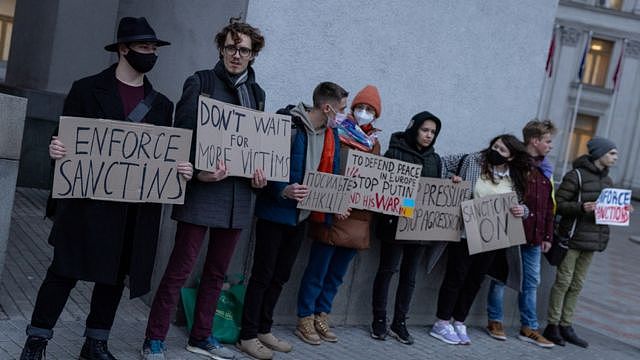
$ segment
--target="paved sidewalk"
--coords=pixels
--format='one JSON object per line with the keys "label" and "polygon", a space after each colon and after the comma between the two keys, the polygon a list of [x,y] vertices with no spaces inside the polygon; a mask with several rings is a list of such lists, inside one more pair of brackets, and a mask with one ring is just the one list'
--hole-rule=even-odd
{"label": "paved sidewalk", "polygon": [[[392,339],[383,342],[371,339],[365,327],[340,327],[335,329],[341,340],[337,343],[312,346],[301,342],[293,334],[293,326],[275,326],[274,333],[294,343],[294,351],[289,354],[278,354],[276,359],[441,359],[512,359],[522,357],[528,359],[640,359],[640,291],[637,272],[637,260],[640,256],[640,244],[628,241],[628,233],[639,230],[636,220],[632,228],[615,228],[609,250],[601,254],[597,254],[579,304],[576,320],[590,329],[577,326],[578,333],[588,339],[591,345],[588,350],[572,346],[543,349],[518,340],[516,329],[508,329],[509,339],[504,343],[488,337],[480,327],[468,330],[473,342],[472,346],[450,346],[431,338],[426,327],[410,327],[416,343],[412,346],[403,345]],[[6,265],[0,288],[0,360],[15,359],[19,356],[25,337],[24,331],[31,313],[36,294],[51,258],[52,248],[46,244],[50,223],[42,218],[42,208],[47,192],[19,187],[17,191]],[[91,284],[80,282],[74,290],[62,316],[55,329],[55,335],[47,349],[48,359],[76,359],[83,341],[82,335],[91,292]],[[139,359],[139,352],[146,324],[148,307],[138,299],[130,300],[125,290],[109,344],[111,350],[118,359]],[[167,340],[169,359],[203,359],[184,350],[187,337],[184,327],[171,326]]]}

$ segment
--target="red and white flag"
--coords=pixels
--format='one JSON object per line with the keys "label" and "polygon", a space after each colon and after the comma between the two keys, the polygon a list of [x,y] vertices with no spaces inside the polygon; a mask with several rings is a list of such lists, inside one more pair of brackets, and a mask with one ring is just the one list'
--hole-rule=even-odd
{"label": "red and white flag", "polygon": [[622,65],[622,61],[624,54],[626,45],[626,41],[623,41],[622,46],[622,47],[616,67],[613,76],[613,90],[616,91],[618,87],[622,69],[621,70]]}
{"label": "red and white flag", "polygon": [[556,30],[555,27],[552,33],[552,37],[548,53],[545,69],[548,77],[552,77],[554,59],[556,43]]}

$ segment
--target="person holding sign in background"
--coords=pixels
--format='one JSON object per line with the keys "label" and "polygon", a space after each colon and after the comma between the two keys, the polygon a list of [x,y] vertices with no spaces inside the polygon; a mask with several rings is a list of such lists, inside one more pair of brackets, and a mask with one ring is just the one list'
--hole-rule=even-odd
{"label": "person holding sign in background", "polygon": [[[616,145],[610,140],[596,136],[587,143],[588,155],[582,155],[573,162],[573,169],[565,175],[556,195],[557,211],[562,217],[558,230],[567,235],[576,220],[575,233],[570,237],[568,252],[557,269],[555,281],[551,289],[548,310],[547,326],[544,332],[544,336],[558,345],[564,345],[565,341],[582,347],[588,347],[588,342],[577,336],[572,326],[573,315],[579,294],[586,278],[589,266],[595,251],[605,251],[609,240],[609,226],[596,224],[594,211],[596,207],[596,201],[603,189],[611,187],[613,183],[612,179],[608,176],[609,170],[618,161],[618,151]],[[582,200],[577,202],[579,192]]]}
{"label": "person holding sign in background", "polygon": [[[20,359],[41,359],[56,323],[75,284],[80,280],[94,282],[90,311],[86,321],[85,341],[80,354],[80,359],[115,359],[108,349],[107,342],[124,287],[124,277],[129,274],[130,296],[134,298],[146,294],[150,289],[150,280],[154,263],[162,206],[155,203],[134,203],[73,198],[75,199],[58,199],[47,206],[47,215],[53,218],[53,225],[48,242],[54,246],[53,261],[39,290],[30,324],[27,329],[28,336]],[[120,21],[117,32],[117,42],[109,45],[104,49],[118,54],[118,62],[100,73],[74,82],[64,104],[63,115],[139,122],[170,127],[173,105],[164,95],[156,92],[144,74],[152,69],[157,59],[158,47],[170,44],[159,39],[145,18],[124,17]],[[49,146],[49,154],[52,160],[64,159],[68,147],[54,135]],[[177,170],[187,180],[192,177],[191,163],[177,163]]]}
{"label": "person holding sign in background", "polygon": [[[519,291],[521,286],[521,262],[518,249],[514,247],[469,255],[467,239],[463,238],[461,242],[448,244],[448,256],[447,267],[438,296],[437,319],[431,330],[430,335],[448,344],[456,344],[467,345],[471,343],[464,322],[483,281],[486,274],[493,270],[494,259],[505,260],[497,263],[515,264],[515,269],[509,265],[507,275],[500,271],[493,277],[501,279],[508,285]],[[492,139],[488,148],[483,151],[466,155],[456,155],[444,157],[445,168],[449,171],[459,168],[460,176],[471,183],[474,198],[506,193],[515,191],[520,202],[526,192],[527,176],[529,169],[529,156],[523,144],[514,135],[504,134]],[[527,218],[528,208],[524,205],[515,205],[509,209],[515,217]],[[453,324],[449,323],[453,317]],[[502,259],[504,254],[507,259]]]}
{"label": "person holding sign in background", "polygon": [[[522,288],[518,295],[518,301],[521,325],[519,339],[544,347],[551,347],[555,345],[539,333],[536,308],[537,296],[537,288],[540,282],[540,267],[541,253],[549,250],[553,236],[554,222],[552,191],[551,179],[546,176],[541,165],[545,158],[552,148],[552,139],[556,129],[551,121],[532,120],[526,124],[522,131],[526,150],[532,158],[532,163],[527,176],[527,187],[524,196],[524,204],[528,207],[530,214],[523,222],[527,244],[520,245],[520,250],[522,262]],[[503,310],[504,284],[491,279],[487,302],[488,323],[487,330],[490,336],[499,340],[506,340],[506,335],[502,326],[503,318]]]}
{"label": "person holding sign in background", "polygon": [[[331,82],[322,82],[313,91],[313,108],[301,102],[298,106],[290,105],[277,112],[292,116],[292,126],[290,176],[289,183],[271,181],[258,197],[255,214],[258,219],[255,228],[256,240],[253,265],[244,301],[240,340],[237,346],[240,350],[257,359],[272,359],[273,351],[288,352],[292,350],[291,344],[277,338],[271,332],[273,312],[284,284],[289,280],[290,274],[305,234],[310,212],[297,209],[297,203],[305,198],[309,193],[308,187],[302,184],[306,171],[317,171],[336,174],[340,173],[340,146],[337,131],[327,126],[335,122],[336,117],[344,116],[348,93],[340,86]],[[327,214],[327,221],[331,221],[332,215]],[[314,326],[312,318],[309,327]]]}
{"label": "person holding sign in background", "polygon": [[[390,217],[383,214],[377,224],[377,236],[381,239],[380,260],[373,286],[372,302],[373,316],[370,335],[373,339],[384,340],[388,333],[402,343],[410,345],[414,340],[407,330],[405,321],[408,313],[415,286],[415,279],[420,259],[424,253],[425,247],[424,243],[416,243],[396,241],[395,237],[397,224],[397,216]],[[384,156],[391,158],[422,165],[421,177],[442,177],[443,171],[440,156],[435,152],[434,145],[441,128],[441,120],[426,110],[413,116],[405,131],[392,134],[389,147]],[[400,273],[398,287],[396,291],[393,321],[388,328],[386,319],[387,311],[387,301],[391,277],[399,271]]]}
{"label": "person holding sign in background", "polygon": [[[335,342],[339,339],[330,329],[328,316],[331,311],[332,304],[351,261],[359,249],[369,248],[370,223],[372,215],[369,211],[353,209],[347,219],[333,219],[321,213],[313,213],[310,218],[309,235],[313,240],[306,268],[298,292],[297,314],[299,319],[296,335],[309,344],[317,345],[324,341]],[[354,97],[351,108],[353,115],[344,120],[358,127],[369,127],[369,134],[373,131],[372,124],[380,116],[381,102],[377,87],[368,85]],[[348,133],[340,133],[341,148],[340,153],[340,162],[344,167],[349,149],[355,148],[354,142],[359,140]],[[359,143],[359,148],[373,154],[380,155],[380,146],[378,140],[372,139],[373,146],[368,148],[368,144]]]}
{"label": "person holding sign in background", "polygon": [[[220,163],[215,172],[197,171],[194,180],[187,185],[184,205],[173,206],[172,218],[178,221],[174,247],[162,279],[152,304],[142,351],[146,359],[164,359],[164,341],[169,328],[171,317],[177,306],[181,288],[189,276],[197,259],[205,234],[209,231],[209,243],[205,262],[199,285],[192,330],[188,341],[187,350],[196,353],[219,359],[234,359],[234,353],[224,347],[212,335],[212,321],[227,269],[242,231],[251,228],[256,189],[264,188],[267,182],[262,171],[257,169],[252,179],[228,176],[224,163]],[[250,66],[264,45],[264,39],[259,30],[245,23],[232,22],[215,36],[219,60],[213,69],[199,71],[185,80],[182,96],[176,107],[175,126],[194,130],[190,160],[194,161],[197,123],[197,106],[199,94],[205,93],[217,100],[254,109],[263,110],[265,93],[256,82],[253,70]]]}

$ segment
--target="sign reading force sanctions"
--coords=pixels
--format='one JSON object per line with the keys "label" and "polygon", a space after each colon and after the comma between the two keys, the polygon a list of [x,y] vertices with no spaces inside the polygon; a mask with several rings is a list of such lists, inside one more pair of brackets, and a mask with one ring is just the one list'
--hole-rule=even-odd
{"label": "sign reading force sanctions", "polygon": [[131,202],[149,202],[183,204],[186,181],[177,172],[177,162],[188,162],[191,137],[190,130],[119,121],[62,116],[60,120],[59,131],[59,139],[65,146],[67,154],[55,163],[54,178],[52,193],[53,198],[87,198]]}
{"label": "sign reading force sanctions", "polygon": [[596,218],[596,224],[610,225],[629,226],[631,199],[631,190],[611,188],[604,188],[601,192],[596,202],[595,216]]}
{"label": "sign reading force sanctions", "polygon": [[469,254],[475,254],[526,243],[522,220],[513,216],[509,209],[513,206],[518,204],[517,195],[513,192],[504,194],[488,196],[461,202],[462,210],[468,244]]}
{"label": "sign reading force sanctions", "polygon": [[267,113],[225,103],[200,95],[198,105],[198,122],[195,161],[196,169],[211,171],[216,170],[218,162],[224,162],[230,176],[252,177],[256,169],[262,169],[267,179],[275,181],[289,181],[291,121],[290,116],[278,114]]}
{"label": "sign reading force sanctions", "polygon": [[410,163],[349,149],[345,172],[345,175],[351,178],[353,191],[351,195],[351,207],[357,209],[363,209],[386,214],[402,216],[412,218],[414,209],[416,192],[422,169],[421,165]]}
{"label": "sign reading force sanctions", "polygon": [[327,213],[344,214],[349,206],[349,198],[351,181],[349,177],[320,172],[311,171],[306,173],[303,184],[309,186],[310,194],[298,203],[297,208]]}
{"label": "sign reading force sanctions", "polygon": [[470,182],[455,183],[447,179],[421,177],[419,183],[416,199],[416,206],[413,219],[399,217],[396,235],[396,240],[443,241],[460,241],[460,234],[463,224],[460,204],[471,197]]}

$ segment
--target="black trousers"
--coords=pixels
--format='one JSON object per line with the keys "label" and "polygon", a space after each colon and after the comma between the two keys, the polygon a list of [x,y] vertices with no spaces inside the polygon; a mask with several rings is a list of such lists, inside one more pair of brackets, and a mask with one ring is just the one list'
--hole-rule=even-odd
{"label": "black trousers", "polygon": [[451,243],[447,245],[448,256],[446,272],[438,294],[437,317],[443,320],[449,320],[452,318],[457,321],[464,322],[486,275],[488,272],[498,251],[492,251],[470,255],[469,254],[466,240],[463,238],[461,242]]}
{"label": "black trousers", "polygon": [[273,323],[273,313],[284,284],[289,280],[291,272],[305,234],[306,226],[306,221],[295,226],[291,226],[258,219],[256,226],[256,241],[253,259],[253,265],[245,296],[243,311],[240,339],[245,340],[256,338],[258,333],[264,334],[271,332],[271,327]]}
{"label": "black trousers", "polygon": [[400,275],[395,297],[394,314],[394,321],[403,321],[408,313],[415,286],[415,279],[420,259],[424,252],[426,246],[418,244],[403,244],[399,242],[381,241],[380,260],[373,287],[372,302],[373,314],[375,318],[386,318],[386,313],[388,293],[390,282],[393,275],[399,271]]}
{"label": "black trousers", "polygon": [[[125,227],[125,241],[123,245],[116,285],[95,283],[92,293],[89,313],[86,322],[86,336],[105,339],[113,324],[118,306],[124,289],[124,278],[129,273],[131,258],[133,235],[135,227],[135,221],[137,214],[137,206],[130,205],[127,212],[127,221]],[[50,330],[54,327],[62,312],[71,292],[78,280],[57,274],[49,268],[38,293],[31,321],[31,326],[43,330]],[[43,331],[36,330],[37,335],[43,335]]]}
{"label": "black trousers", "polygon": [[[39,290],[31,321],[31,325],[38,328],[51,330],[55,325],[66,303],[70,293],[77,283],[76,279],[69,278],[58,275],[48,270],[45,278]],[[93,329],[110,330],[114,322],[116,311],[120,301],[124,287],[122,281],[117,285],[112,285],[95,283],[92,294],[89,314],[86,320],[86,328]]]}

